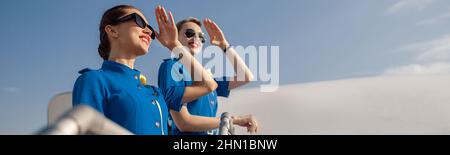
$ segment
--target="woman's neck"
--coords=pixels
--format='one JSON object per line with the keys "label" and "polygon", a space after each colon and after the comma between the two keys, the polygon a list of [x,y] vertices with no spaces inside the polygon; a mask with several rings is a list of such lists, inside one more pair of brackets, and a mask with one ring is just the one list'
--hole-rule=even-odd
{"label": "woman's neck", "polygon": [[136,58],[137,57],[127,52],[123,52],[123,50],[114,50],[112,49],[110,53],[109,59],[107,60],[112,61],[113,61],[127,66],[132,69],[134,69],[134,65]]}
{"label": "woman's neck", "polygon": [[134,69],[134,67],[135,59],[118,58],[111,58],[110,56],[109,61],[113,61],[127,66],[132,69]]}

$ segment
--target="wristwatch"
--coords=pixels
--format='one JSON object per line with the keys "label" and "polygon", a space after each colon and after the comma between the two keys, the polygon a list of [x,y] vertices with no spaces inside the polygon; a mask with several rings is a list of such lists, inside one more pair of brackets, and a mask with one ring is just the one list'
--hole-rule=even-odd
{"label": "wristwatch", "polygon": [[231,49],[231,45],[230,45],[224,49],[223,50],[223,51],[225,54],[230,47]]}

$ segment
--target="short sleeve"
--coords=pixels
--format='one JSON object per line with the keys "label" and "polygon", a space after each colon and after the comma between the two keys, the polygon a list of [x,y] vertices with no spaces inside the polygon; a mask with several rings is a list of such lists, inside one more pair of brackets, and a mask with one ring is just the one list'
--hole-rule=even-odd
{"label": "short sleeve", "polygon": [[103,108],[103,102],[105,97],[104,96],[103,89],[99,75],[94,72],[88,72],[79,76],[74,85],[73,91],[72,104],[74,106],[76,106],[82,104],[88,105],[102,113],[104,113]]}
{"label": "short sleeve", "polygon": [[229,82],[226,77],[221,77],[223,78],[215,78],[215,80],[218,85],[217,89],[216,90],[218,96],[227,97],[228,97],[230,93],[229,86]]}
{"label": "short sleeve", "polygon": [[169,108],[176,111],[180,111],[182,107],[182,100],[187,84],[184,80],[182,73],[183,73],[183,68],[180,67],[182,66],[176,67],[179,65],[174,65],[174,63],[170,61],[163,62],[159,70],[158,77],[158,86],[161,90],[163,95],[164,95],[164,99],[166,103]]}

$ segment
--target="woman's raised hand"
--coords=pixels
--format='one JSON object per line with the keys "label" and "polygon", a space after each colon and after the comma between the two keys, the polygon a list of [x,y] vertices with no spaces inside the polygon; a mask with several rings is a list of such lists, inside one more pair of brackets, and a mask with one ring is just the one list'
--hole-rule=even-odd
{"label": "woman's raised hand", "polygon": [[171,51],[176,47],[178,46],[182,46],[182,45],[178,40],[178,31],[172,14],[169,10],[168,16],[163,6],[158,6],[155,10],[155,14],[159,29],[159,33],[156,33],[156,36],[160,43]]}
{"label": "woman's raised hand", "polygon": [[225,38],[223,31],[220,28],[215,22],[210,19],[205,19],[203,22],[206,30],[207,30],[209,36],[211,41],[210,41],[212,45],[218,46],[223,49],[227,48],[229,45],[229,44]]}

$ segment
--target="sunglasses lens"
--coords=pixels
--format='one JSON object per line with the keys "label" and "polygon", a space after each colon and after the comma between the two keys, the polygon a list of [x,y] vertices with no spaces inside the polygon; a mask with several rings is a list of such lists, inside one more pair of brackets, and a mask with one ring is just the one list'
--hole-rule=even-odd
{"label": "sunglasses lens", "polygon": [[195,31],[191,29],[187,29],[185,33],[185,34],[187,38],[191,38],[191,37],[195,36]]}
{"label": "sunglasses lens", "polygon": [[154,30],[151,26],[146,24],[146,28],[147,26],[151,31],[151,36],[150,36],[153,41],[156,37],[155,31]]}
{"label": "sunglasses lens", "polygon": [[138,26],[144,29],[146,26],[147,25],[144,20],[140,17],[136,15],[136,17],[135,21]]}
{"label": "sunglasses lens", "polygon": [[153,28],[144,21],[140,16],[136,14],[135,17],[136,17],[135,20],[136,23],[140,28],[145,29],[147,27],[152,31],[151,34],[151,36],[150,36],[153,41],[156,37],[155,33]]}
{"label": "sunglasses lens", "polygon": [[[196,33],[195,32],[193,29],[187,29],[185,33],[185,35],[187,38],[191,38],[194,37]],[[199,33],[199,38],[200,38],[202,43],[205,43],[206,39],[205,40],[204,35],[203,33]]]}
{"label": "sunglasses lens", "polygon": [[200,38],[202,43],[205,43],[206,41],[206,40],[203,35],[200,35],[199,38]]}
{"label": "sunglasses lens", "polygon": [[151,36],[150,36],[152,40],[154,40],[156,36],[154,32],[152,32]]}

